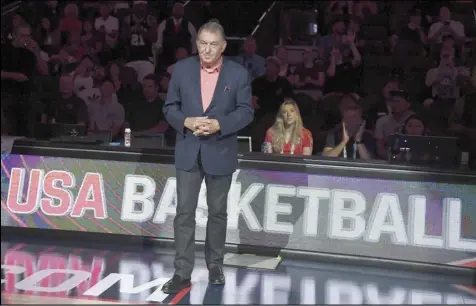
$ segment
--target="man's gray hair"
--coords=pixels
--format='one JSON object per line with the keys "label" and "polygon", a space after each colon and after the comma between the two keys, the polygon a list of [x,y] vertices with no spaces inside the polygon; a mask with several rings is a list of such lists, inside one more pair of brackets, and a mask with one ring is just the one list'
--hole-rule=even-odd
{"label": "man's gray hair", "polygon": [[226,37],[225,32],[223,27],[217,19],[211,19],[211,20],[207,22],[204,24],[199,28],[197,37],[199,36],[202,31],[207,31],[213,33],[219,34],[222,38],[224,40],[226,40]]}

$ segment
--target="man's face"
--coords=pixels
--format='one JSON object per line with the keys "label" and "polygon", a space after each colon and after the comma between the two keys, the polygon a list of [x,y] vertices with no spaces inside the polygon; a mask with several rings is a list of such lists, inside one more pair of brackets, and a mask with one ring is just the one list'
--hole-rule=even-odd
{"label": "man's face", "polygon": [[59,88],[61,93],[67,95],[71,94],[73,92],[74,88],[74,82],[72,77],[70,76],[62,76],[60,79]]}
{"label": "man's face", "polygon": [[337,22],[333,25],[333,29],[336,34],[343,34],[345,31],[345,26],[344,22],[340,21],[338,22]]}
{"label": "man's face", "polygon": [[27,44],[31,39],[31,29],[28,27],[21,27],[17,29],[15,34],[13,38],[17,44],[22,46],[26,46]]}
{"label": "man's face", "polygon": [[288,53],[286,49],[282,47],[278,48],[276,55],[280,60],[284,62],[287,61],[288,57]]}
{"label": "man's face", "polygon": [[144,96],[147,97],[153,97],[156,93],[157,95],[157,90],[158,90],[156,82],[153,80],[145,79],[142,83],[142,87]]}
{"label": "man's face", "polygon": [[409,103],[406,99],[402,97],[396,96],[397,97],[393,97],[390,101],[390,107],[393,113],[401,113],[409,109],[410,108],[410,104]]}
{"label": "man's face", "polygon": [[243,50],[244,48],[244,53],[250,56],[254,55],[256,52],[256,41],[253,39],[249,39],[244,42],[244,45]]}
{"label": "man's face", "polygon": [[399,85],[397,82],[393,81],[387,83],[383,90],[383,95],[386,100],[387,100],[391,99],[391,95],[392,91],[395,91],[399,89]]}
{"label": "man's face", "polygon": [[102,98],[111,98],[114,93],[114,86],[110,81],[107,81],[103,82],[100,88]]}
{"label": "man's face", "polygon": [[201,61],[205,64],[217,64],[222,55],[226,47],[226,42],[222,36],[218,33],[212,32],[206,30],[200,31],[197,41],[197,48]]}
{"label": "man's face", "polygon": [[269,59],[266,63],[266,75],[270,77],[274,77],[278,76],[280,68],[274,61],[270,60]]}
{"label": "man's face", "polygon": [[421,21],[421,17],[418,15],[413,15],[411,16],[410,17],[410,21],[411,23],[416,25],[420,25]]}
{"label": "man's face", "polygon": [[176,52],[176,60],[178,61],[183,59],[187,57],[188,55],[188,51],[184,48],[178,48]]}
{"label": "man's face", "polygon": [[440,11],[439,16],[441,21],[446,22],[444,21],[449,21],[451,18],[451,13],[448,7],[443,7],[439,9],[441,10]]}
{"label": "man's face", "polygon": [[172,15],[173,17],[177,19],[179,19],[183,17],[184,13],[184,8],[182,4],[178,3],[177,3],[173,6]]}
{"label": "man's face", "polygon": [[134,4],[133,9],[134,13],[137,17],[141,17],[145,16],[145,15],[147,11],[147,4],[143,3],[137,3],[139,4]]}
{"label": "man's face", "polygon": [[107,17],[109,14],[109,8],[108,4],[101,3],[103,4],[100,5],[100,13],[102,17]]}

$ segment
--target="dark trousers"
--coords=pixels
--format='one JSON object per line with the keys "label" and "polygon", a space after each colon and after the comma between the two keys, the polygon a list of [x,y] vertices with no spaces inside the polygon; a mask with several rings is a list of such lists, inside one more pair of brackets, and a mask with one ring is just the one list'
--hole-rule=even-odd
{"label": "dark trousers", "polygon": [[195,233],[196,223],[195,218],[198,199],[202,181],[205,179],[207,190],[208,219],[206,229],[205,252],[205,258],[207,266],[223,264],[227,226],[227,199],[232,179],[232,175],[212,175],[205,173],[201,164],[199,153],[196,164],[191,171],[176,170],[177,186],[177,207],[176,216],[174,220],[174,234],[176,254],[174,262],[175,274],[182,276],[184,278],[190,278],[194,267],[195,251]]}

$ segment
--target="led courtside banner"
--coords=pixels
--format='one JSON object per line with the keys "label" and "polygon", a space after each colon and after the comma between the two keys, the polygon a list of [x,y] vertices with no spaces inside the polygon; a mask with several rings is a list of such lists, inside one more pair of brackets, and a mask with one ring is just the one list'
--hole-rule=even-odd
{"label": "led courtside banner", "polygon": [[[235,173],[228,200],[228,243],[264,246],[310,251],[358,255],[443,264],[455,264],[476,257],[476,187],[475,183],[456,184],[359,178],[247,169]],[[176,186],[174,165],[161,164],[5,154],[2,158],[1,225],[6,226],[136,235],[166,238],[173,238],[173,220],[175,212]],[[196,218],[197,224],[197,240],[204,240],[207,217],[206,187],[202,186]]]}

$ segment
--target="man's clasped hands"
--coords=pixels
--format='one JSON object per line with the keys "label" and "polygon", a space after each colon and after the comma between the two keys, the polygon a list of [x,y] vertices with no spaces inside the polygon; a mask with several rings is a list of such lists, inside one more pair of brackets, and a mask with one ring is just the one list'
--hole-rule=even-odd
{"label": "man's clasped hands", "polygon": [[185,119],[184,126],[188,129],[192,131],[195,136],[206,136],[211,135],[217,133],[220,129],[220,127],[219,122],[215,119],[210,119],[207,117],[190,117]]}

